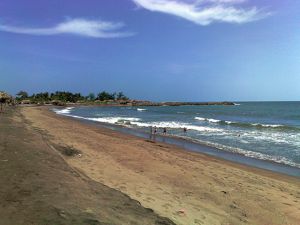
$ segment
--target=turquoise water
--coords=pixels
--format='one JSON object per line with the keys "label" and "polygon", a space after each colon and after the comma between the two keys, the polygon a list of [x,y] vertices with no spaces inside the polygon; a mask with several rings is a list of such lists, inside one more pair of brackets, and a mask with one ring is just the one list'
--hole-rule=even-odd
{"label": "turquoise water", "polygon": [[[60,109],[54,110],[59,114],[87,120],[129,127],[129,128],[146,132],[150,132],[151,127],[157,127],[158,133],[162,133],[163,128],[167,128],[167,135],[172,135],[187,139],[220,149],[224,151],[235,152],[253,158],[268,160],[300,168],[300,102],[241,102],[233,106],[178,106],[174,107],[170,106],[160,107],[80,107]],[[187,132],[184,132],[184,128],[187,128]]]}

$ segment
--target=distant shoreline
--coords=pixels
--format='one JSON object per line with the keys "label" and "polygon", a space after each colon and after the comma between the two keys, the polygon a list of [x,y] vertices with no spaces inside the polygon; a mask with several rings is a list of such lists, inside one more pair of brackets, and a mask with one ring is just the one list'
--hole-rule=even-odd
{"label": "distant shoreline", "polygon": [[222,102],[161,102],[141,101],[136,101],[120,102],[116,101],[114,102],[110,101],[106,102],[98,102],[94,101],[96,102],[79,102],[75,103],[69,102],[64,102],[61,104],[52,104],[50,103],[42,104],[20,103],[21,106],[40,106],[38,105],[44,106],[42,105],[51,106],[51,105],[58,106],[123,106],[127,107],[129,106],[138,107],[159,106],[212,106],[216,105],[216,106],[220,105],[225,106],[232,106],[236,105],[235,103],[226,101]]}

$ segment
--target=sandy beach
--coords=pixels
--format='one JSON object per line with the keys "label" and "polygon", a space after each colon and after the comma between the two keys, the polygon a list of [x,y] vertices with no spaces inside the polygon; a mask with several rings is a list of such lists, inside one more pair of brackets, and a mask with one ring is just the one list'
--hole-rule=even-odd
{"label": "sandy beach", "polygon": [[[60,154],[68,166],[81,173],[94,182],[100,183],[123,193],[140,202],[143,207],[150,208],[159,215],[171,219],[174,223],[182,225],[236,225],[240,224],[271,225],[285,224],[290,225],[298,225],[300,220],[300,180],[295,178],[259,169],[252,168],[201,154],[186,151],[172,145],[158,143],[117,132],[105,128],[101,128],[69,118],[57,115],[45,107],[23,107],[19,110],[22,116],[16,120],[26,121],[27,129],[34,130],[40,134],[43,140],[56,154]],[[72,156],[67,156],[56,151],[58,145],[78,150],[79,154]]]}
{"label": "sandy beach", "polygon": [[109,225],[126,224],[135,225],[146,224],[169,225],[174,224],[169,219],[160,217],[150,209],[143,208],[139,203],[119,191],[113,189],[91,179],[80,171],[66,163],[62,155],[72,152],[69,148],[64,148],[60,146],[52,146],[42,131],[37,128],[32,126],[20,113],[19,109],[6,108],[5,112],[0,113],[0,225],[98,225],[102,224]]}

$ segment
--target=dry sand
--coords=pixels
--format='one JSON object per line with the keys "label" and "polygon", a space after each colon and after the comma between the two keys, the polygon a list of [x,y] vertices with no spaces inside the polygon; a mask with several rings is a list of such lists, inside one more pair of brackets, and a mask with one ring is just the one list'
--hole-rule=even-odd
{"label": "dry sand", "polygon": [[240,224],[263,225],[283,224],[294,225],[300,225],[300,180],[295,178],[233,163],[201,154],[186,151],[171,145],[151,142],[147,140],[116,132],[105,128],[101,128],[68,118],[56,115],[44,107],[23,107],[22,113],[26,119],[31,122],[31,126],[39,129],[50,145],[70,146],[81,151],[83,153],[75,157],[63,156],[67,163],[75,169],[80,171],[90,178],[122,192],[139,201],[144,207],[151,208],[160,215],[172,219],[176,224],[185,225],[199,224],[212,225],[236,225]]}
{"label": "dry sand", "polygon": [[[60,153],[54,150],[41,130],[32,127],[19,113],[19,110],[12,110],[7,108],[4,113],[0,113],[0,225],[121,225],[138,225],[142,224],[153,225],[172,225],[174,223],[168,219],[160,217],[150,209],[146,209],[137,202],[126,195],[91,179],[84,174],[67,164]],[[70,148],[62,148],[56,144],[55,148],[65,153]]]}

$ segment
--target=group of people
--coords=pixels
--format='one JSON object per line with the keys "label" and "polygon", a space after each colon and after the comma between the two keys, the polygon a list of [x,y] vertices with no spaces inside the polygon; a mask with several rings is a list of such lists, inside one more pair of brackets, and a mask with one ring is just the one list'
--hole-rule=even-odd
{"label": "group of people", "polygon": [[[158,128],[156,126],[152,127],[151,125],[150,129],[150,133],[153,134],[157,134],[158,132]],[[162,131],[165,131],[166,134],[166,127],[165,129],[164,127],[165,130]]]}
{"label": "group of people", "polygon": [[[158,132],[158,128],[156,126],[152,127],[151,125],[150,129],[150,133],[153,134],[157,134]],[[162,132],[163,134],[167,134],[167,129],[165,126],[163,129],[162,127]],[[187,129],[185,126],[183,129],[184,133],[188,132],[187,131]]]}

